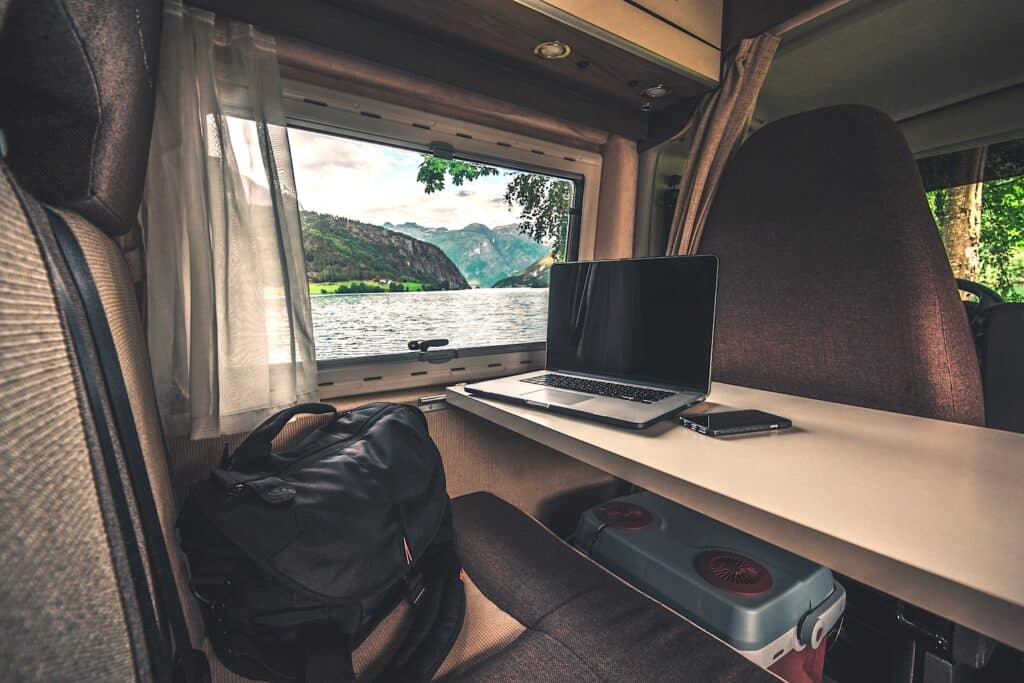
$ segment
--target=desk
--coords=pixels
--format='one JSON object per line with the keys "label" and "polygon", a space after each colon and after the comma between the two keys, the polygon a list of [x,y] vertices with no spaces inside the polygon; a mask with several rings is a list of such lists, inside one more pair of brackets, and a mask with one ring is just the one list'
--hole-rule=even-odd
{"label": "desk", "polygon": [[591,465],[1019,649],[1024,649],[1024,435],[890,413],[716,383],[703,409],[744,408],[759,409],[791,418],[795,427],[790,431],[714,439],[665,421],[640,433],[534,409],[473,397],[457,386],[447,389],[448,403]]}

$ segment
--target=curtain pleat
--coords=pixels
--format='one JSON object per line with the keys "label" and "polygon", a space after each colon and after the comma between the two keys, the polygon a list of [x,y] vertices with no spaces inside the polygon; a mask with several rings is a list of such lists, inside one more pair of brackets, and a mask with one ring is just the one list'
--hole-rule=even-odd
{"label": "curtain pleat", "polygon": [[248,24],[217,20],[213,14],[169,2],[165,14],[156,112],[142,216],[146,242],[147,331],[158,401],[166,433],[199,439],[248,430],[273,411],[318,395],[311,314],[297,203],[274,40]]}
{"label": "curtain pleat", "polygon": [[695,253],[724,168],[743,140],[752,118],[758,95],[780,41],[779,36],[767,33],[754,38],[744,39],[726,62],[726,70],[718,88],[705,96],[679,134],[693,132],[689,158],[682,180],[669,235],[667,253],[671,255]]}

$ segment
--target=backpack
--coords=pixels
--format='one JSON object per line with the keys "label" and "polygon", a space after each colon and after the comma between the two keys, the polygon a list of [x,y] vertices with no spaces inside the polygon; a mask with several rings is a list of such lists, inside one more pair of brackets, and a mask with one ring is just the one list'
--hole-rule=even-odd
{"label": "backpack", "polygon": [[335,412],[331,405],[314,403],[288,408],[265,421],[212,473],[187,498],[178,521],[182,544],[189,562],[193,590],[201,603],[208,634],[221,661],[230,669],[249,678],[278,681],[354,681],[351,653],[403,599],[414,605],[412,625],[377,681],[428,681],[441,664],[461,630],[465,601],[441,457],[429,435],[424,415],[412,406],[376,403],[340,413],[292,448],[273,454],[270,442],[295,414]]}

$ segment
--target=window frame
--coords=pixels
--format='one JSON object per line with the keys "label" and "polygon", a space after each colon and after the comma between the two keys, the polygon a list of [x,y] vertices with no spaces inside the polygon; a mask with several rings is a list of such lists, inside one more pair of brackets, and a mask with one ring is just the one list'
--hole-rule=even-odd
{"label": "window frame", "polygon": [[[285,119],[289,127],[376,143],[429,154],[439,142],[453,158],[564,178],[574,183],[573,212],[567,238],[566,260],[578,260],[580,244],[592,239],[595,228],[601,165],[600,154],[402,107],[286,79],[283,85]],[[449,348],[430,351],[426,360],[419,352],[377,355],[346,359],[317,360],[319,386],[322,399],[473,381],[544,368],[545,342],[526,342],[515,344],[461,348],[453,358]]]}

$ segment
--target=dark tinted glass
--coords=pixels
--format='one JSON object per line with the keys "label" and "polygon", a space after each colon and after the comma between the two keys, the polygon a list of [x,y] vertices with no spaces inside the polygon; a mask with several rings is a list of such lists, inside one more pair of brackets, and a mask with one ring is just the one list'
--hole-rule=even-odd
{"label": "dark tinted glass", "polygon": [[686,419],[706,427],[712,430],[726,429],[756,425],[767,425],[783,423],[785,419],[765,412],[754,410],[742,410],[740,411],[730,411],[687,417]]}
{"label": "dark tinted glass", "polygon": [[549,298],[547,365],[549,369],[592,373],[628,380],[708,391],[709,382],[717,274],[717,260],[713,255],[557,264],[551,268]]}

